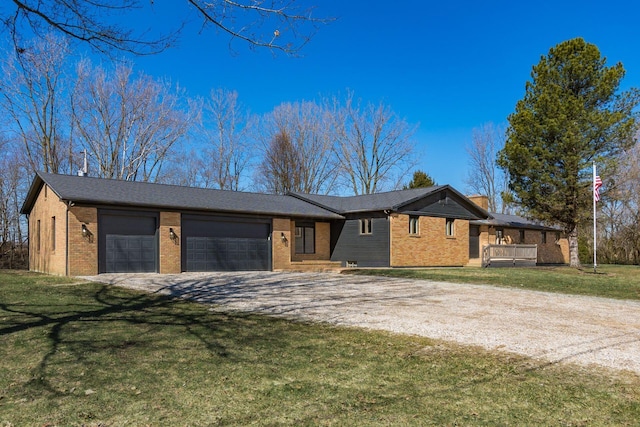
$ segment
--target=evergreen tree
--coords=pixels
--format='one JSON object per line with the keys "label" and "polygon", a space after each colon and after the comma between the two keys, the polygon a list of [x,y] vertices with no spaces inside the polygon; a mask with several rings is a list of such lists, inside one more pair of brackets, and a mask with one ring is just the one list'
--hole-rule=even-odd
{"label": "evergreen tree", "polygon": [[591,197],[591,166],[593,161],[602,164],[613,161],[619,152],[633,144],[633,136],[636,125],[634,110],[640,100],[638,90],[618,91],[625,71],[621,62],[609,67],[596,46],[577,38],[556,45],[532,70],[532,81],[527,82],[524,98],[517,102],[515,112],[510,115],[505,148],[499,152],[498,163],[509,175],[509,186],[516,200],[534,219],[563,226],[569,238],[571,266],[579,266],[578,251],[578,224],[590,215]]}
{"label": "evergreen tree", "polygon": [[429,187],[437,185],[433,179],[433,178],[423,171],[419,170],[414,173],[412,179],[408,184],[403,187],[403,189],[409,189],[422,188]]}

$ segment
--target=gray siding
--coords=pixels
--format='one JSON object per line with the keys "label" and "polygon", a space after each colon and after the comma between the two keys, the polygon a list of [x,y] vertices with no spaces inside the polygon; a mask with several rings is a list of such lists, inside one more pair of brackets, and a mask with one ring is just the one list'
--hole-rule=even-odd
{"label": "gray siding", "polygon": [[481,219],[475,213],[470,210],[468,205],[463,198],[459,197],[454,193],[450,191],[443,190],[402,207],[400,210],[401,213],[426,216],[441,217],[457,219]]}
{"label": "gray siding", "polygon": [[362,218],[372,218],[372,233],[369,235],[360,235],[360,217],[332,223],[331,232],[332,237],[331,250],[331,261],[341,261],[344,267],[347,261],[353,261],[357,262],[358,267],[388,267],[390,263],[389,223],[386,217],[374,217],[372,213],[370,216],[363,215]]}

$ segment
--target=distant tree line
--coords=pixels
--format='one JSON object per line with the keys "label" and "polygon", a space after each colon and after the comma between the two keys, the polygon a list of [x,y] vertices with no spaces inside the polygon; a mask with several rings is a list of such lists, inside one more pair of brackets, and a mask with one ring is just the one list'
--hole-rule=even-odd
{"label": "distant tree line", "polygon": [[184,90],[166,81],[135,72],[131,65],[123,61],[98,66],[87,60],[74,61],[72,51],[66,39],[49,34],[5,53],[0,60],[4,77],[0,84],[1,131],[0,209],[1,243],[5,248],[26,241],[26,231],[18,213],[34,171],[75,174],[82,166],[84,150],[88,154],[90,175],[104,178],[168,183],[231,190],[249,190],[284,194],[288,192],[364,194],[399,188],[416,161],[413,153],[415,128],[382,103],[365,103],[349,92],[316,100],[285,103],[260,116],[252,114],[243,106],[236,91],[214,88],[206,98],[189,98]]}

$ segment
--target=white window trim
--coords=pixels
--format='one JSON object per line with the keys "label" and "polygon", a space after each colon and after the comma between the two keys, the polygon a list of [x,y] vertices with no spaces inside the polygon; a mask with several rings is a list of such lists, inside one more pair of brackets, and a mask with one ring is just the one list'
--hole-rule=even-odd
{"label": "white window trim", "polygon": [[361,218],[359,221],[359,234],[362,235],[371,235],[372,233],[372,219],[370,218]]}
{"label": "white window trim", "polygon": [[409,216],[409,234],[413,236],[417,236],[420,235],[420,225],[419,227],[420,220],[419,222],[420,217],[418,216]]}
{"label": "white window trim", "polygon": [[455,237],[455,220],[450,218],[447,218],[445,224],[445,236],[448,237]]}

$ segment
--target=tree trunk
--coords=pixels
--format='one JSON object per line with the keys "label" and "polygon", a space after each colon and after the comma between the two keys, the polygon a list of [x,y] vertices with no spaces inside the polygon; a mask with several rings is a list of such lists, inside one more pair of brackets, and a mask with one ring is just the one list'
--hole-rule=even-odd
{"label": "tree trunk", "polygon": [[578,235],[577,226],[574,226],[571,231],[569,231],[568,235],[569,245],[569,249],[570,267],[574,267],[577,268],[581,267],[579,256],[578,247]]}

